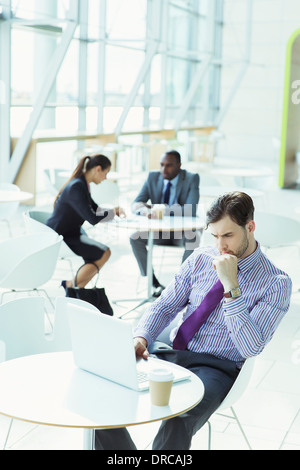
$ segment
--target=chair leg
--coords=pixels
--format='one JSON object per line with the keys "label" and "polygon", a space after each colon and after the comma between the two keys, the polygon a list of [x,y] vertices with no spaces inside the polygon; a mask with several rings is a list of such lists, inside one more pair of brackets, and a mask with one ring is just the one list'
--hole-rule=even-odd
{"label": "chair leg", "polygon": [[252,450],[251,446],[246,435],[238,418],[233,408],[234,407],[231,407],[231,411],[234,417],[245,440],[250,451],[251,450]]}
{"label": "chair leg", "polygon": [[59,258],[63,261],[67,262],[69,265],[71,273],[72,278],[74,278],[74,271],[72,261],[71,259],[66,257],[67,258],[61,257],[63,258]]}
{"label": "chair leg", "polygon": [[211,429],[211,425],[210,421],[207,421],[208,429],[208,450],[211,450],[211,435],[212,431]]}
{"label": "chair leg", "polygon": [[84,429],[83,440],[83,446],[84,450],[93,450],[94,448],[95,435],[95,431],[94,429],[86,428]]}
{"label": "chair leg", "polygon": [[13,422],[13,419],[10,419],[10,422],[6,437],[3,447],[3,450],[5,450],[11,430]]}
{"label": "chair leg", "polygon": [[5,219],[2,219],[1,221],[6,223],[8,230],[10,239],[11,237],[12,239],[12,234],[13,236],[11,226],[9,220]]}
{"label": "chair leg", "polygon": [[[240,430],[246,442],[249,449],[250,450],[252,450],[251,446],[246,435],[240,422],[232,406],[230,409],[232,413],[233,416],[226,415],[222,415],[222,413],[217,413],[221,416],[227,417],[228,418],[235,419]],[[211,450],[211,443],[212,429],[211,424],[208,420],[207,425],[208,423],[208,450]]]}
{"label": "chair leg", "polygon": [[[48,300],[51,305],[51,306],[54,311],[55,307],[52,300],[48,294],[44,289],[34,289],[35,292],[40,293],[38,292],[43,292],[45,296]],[[53,329],[53,324],[50,317],[48,312],[46,308],[45,311],[45,313],[48,319],[51,329]]]}

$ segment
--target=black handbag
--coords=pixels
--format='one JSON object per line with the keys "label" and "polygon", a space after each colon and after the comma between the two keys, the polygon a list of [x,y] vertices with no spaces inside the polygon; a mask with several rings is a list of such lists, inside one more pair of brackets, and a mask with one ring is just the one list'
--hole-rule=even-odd
{"label": "black handbag", "polygon": [[[113,317],[113,310],[110,304],[104,288],[96,288],[98,277],[93,288],[86,289],[84,288],[80,288],[76,287],[77,282],[77,276],[78,270],[75,277],[74,287],[66,287],[65,292],[66,290],[66,297],[75,298],[88,302],[98,308],[101,313],[106,314]],[[97,269],[99,268],[95,265]],[[98,274],[99,276],[99,269]]]}

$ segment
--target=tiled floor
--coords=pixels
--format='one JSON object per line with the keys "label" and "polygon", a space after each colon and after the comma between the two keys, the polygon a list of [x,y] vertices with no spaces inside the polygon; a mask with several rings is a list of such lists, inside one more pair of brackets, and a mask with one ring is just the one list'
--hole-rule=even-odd
{"label": "tiled floor", "polygon": [[[254,372],[248,389],[235,408],[253,449],[258,450],[300,450],[300,292],[297,291],[300,286],[299,254],[297,247],[287,247],[270,251],[269,255],[278,265],[289,273],[294,283],[294,291],[290,310],[281,324],[272,341],[256,360]],[[145,287],[145,281],[138,282],[138,270],[130,249],[128,238],[129,233],[125,231],[111,233],[104,228],[94,234],[110,245],[112,252],[111,259],[101,272],[99,283],[104,286],[110,299],[136,296],[136,289]],[[7,445],[7,449],[80,449],[82,445],[82,430],[49,427],[14,421]],[[211,419],[213,431],[212,449],[248,449],[236,425],[227,418],[215,416]],[[270,190],[265,199],[266,208],[271,211],[300,218],[295,210],[300,206],[300,192],[295,190],[275,190]],[[151,448],[151,441],[159,424],[157,424],[129,428],[138,447],[142,449]],[[64,261],[59,261],[53,279],[44,285],[51,297],[64,296],[63,289],[59,287],[60,280],[68,277],[68,264]],[[167,249],[164,257],[160,280],[166,284],[180,264],[180,250],[173,250],[171,256]],[[207,425],[194,438],[192,449],[207,449]],[[28,208],[22,207],[12,222],[14,237],[25,232],[21,212]],[[0,446],[3,445],[10,420],[5,417],[0,417]],[[132,312],[126,319],[134,324],[143,311],[143,307],[137,311]],[[6,227],[2,222],[0,228],[0,240],[7,238]],[[124,312],[124,307],[117,305],[114,311],[118,315]],[[155,259],[158,272],[161,252]],[[74,257],[74,267],[79,266],[80,261]]]}

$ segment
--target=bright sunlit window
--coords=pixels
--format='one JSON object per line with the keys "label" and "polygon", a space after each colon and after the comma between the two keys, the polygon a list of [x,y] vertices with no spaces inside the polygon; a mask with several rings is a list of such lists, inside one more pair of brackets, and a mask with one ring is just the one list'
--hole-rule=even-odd
{"label": "bright sunlit window", "polygon": [[[13,17],[11,35],[11,135],[19,135],[24,131],[32,110],[40,98],[39,92],[44,86],[50,64],[57,66],[57,61],[61,60],[38,125],[38,129],[52,129],[67,132],[81,130],[84,121],[87,131],[91,129],[103,132],[114,132],[125,105],[129,106],[122,129],[141,129],[146,121],[150,127],[171,127],[195,75],[201,66],[206,51],[211,50],[221,53],[221,44],[214,41],[220,28],[220,2],[216,0],[210,15],[207,0],[200,0],[196,2],[171,0],[161,3],[154,0],[118,0],[81,2],[79,17],[74,16],[73,0],[56,0],[37,2],[33,0],[11,0]],[[212,99],[207,107],[207,96],[215,96],[211,87],[218,88],[220,69],[210,64],[206,72],[213,80],[203,80],[199,86],[189,112],[185,114],[183,124],[208,124],[218,110],[218,102]],[[67,28],[71,21],[79,23],[63,53],[63,60],[59,59],[60,48],[64,47]],[[216,34],[207,34],[215,29]],[[152,54],[153,44],[157,46]],[[128,97],[132,98],[128,105]]]}

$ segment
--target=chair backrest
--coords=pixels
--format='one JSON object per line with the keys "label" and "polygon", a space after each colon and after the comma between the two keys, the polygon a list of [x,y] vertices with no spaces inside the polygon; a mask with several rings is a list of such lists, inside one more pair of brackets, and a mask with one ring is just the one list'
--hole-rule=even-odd
{"label": "chair backrest", "polygon": [[44,169],[45,183],[46,188],[51,194],[56,196],[58,192],[69,177],[65,175],[66,171],[65,169],[49,168],[48,169]]}
{"label": "chair backrest", "polygon": [[44,169],[44,182],[45,188],[52,196],[56,196],[58,192],[57,188],[54,186],[54,182],[52,180],[51,170],[49,169]]}
{"label": "chair backrest", "polygon": [[41,234],[33,234],[6,240],[0,244],[0,257],[1,261],[0,268],[0,286],[12,289],[16,289],[37,288],[49,280],[53,275],[56,265],[62,240],[62,237],[53,232],[53,234],[44,232],[42,237]]}
{"label": "chair backrest", "polygon": [[[33,209],[23,213],[23,216],[27,233],[31,234],[33,233],[44,232],[57,233],[46,224],[47,221],[52,212],[42,211]],[[70,249],[66,243],[62,239],[59,255],[61,258],[65,258],[75,256],[75,253]]]}
{"label": "chair backrest", "polygon": [[17,299],[0,305],[0,362],[27,355],[46,352],[50,351],[48,342],[45,338],[44,298],[41,297],[28,297]]}
{"label": "chair backrest", "polygon": [[58,297],[56,300],[56,305],[54,318],[53,333],[53,343],[55,347],[61,349],[65,347],[67,351],[72,349],[72,345],[70,333],[69,323],[67,311],[69,305],[76,305],[81,306],[87,309],[90,309],[98,313],[100,312],[96,307],[91,304],[80,299],[71,298],[67,297]]}
{"label": "chair backrest", "polygon": [[31,219],[43,224],[46,224],[48,218],[50,217],[51,213],[50,211],[43,211],[34,209],[27,211],[27,214]]}
{"label": "chair backrest", "polygon": [[62,187],[67,181],[71,175],[71,172],[70,172],[65,169],[54,168],[54,182],[55,188],[59,191]]}
{"label": "chair backrest", "polygon": [[100,206],[105,206],[106,204],[112,206],[118,206],[119,204],[120,191],[118,185],[114,182],[109,180],[105,180],[99,184],[91,184],[91,195],[94,201]]}
{"label": "chair backrest", "polygon": [[34,233],[43,231],[46,232],[50,232],[53,230],[45,224],[47,220],[51,214],[51,212],[36,210],[30,210],[23,213],[23,216],[27,233]]}
{"label": "chair backrest", "polygon": [[[242,395],[245,391],[250,381],[254,367],[255,357],[251,357],[246,360],[234,384],[226,397],[220,406],[217,411],[221,411],[223,409],[230,408]],[[170,343],[170,338],[169,340],[171,330],[176,326],[182,315],[181,311],[180,315],[175,318],[162,332],[157,338],[156,340],[168,344]]]}
{"label": "chair backrest", "polygon": [[160,334],[156,339],[156,341],[163,342],[163,343],[170,344],[170,334],[172,330],[176,327],[179,322],[180,322],[183,315],[183,312],[180,312],[175,318]]}
{"label": "chair backrest", "polygon": [[55,335],[45,335],[45,299],[41,297],[27,297],[17,299],[0,305],[0,362],[23,356],[58,351],[68,351],[72,349],[68,330],[64,324],[65,319],[67,322],[67,315],[65,314],[64,318],[59,318],[64,315],[64,311],[58,312],[55,311]]}
{"label": "chair backrest", "polygon": [[217,410],[217,412],[221,411],[221,410],[229,408],[240,399],[243,394],[248,386],[253,372],[255,361],[255,357],[251,357],[246,360],[236,380],[231,389]]}
{"label": "chair backrest", "polygon": [[279,215],[272,213],[255,211],[254,216],[254,220],[256,224],[255,232],[255,236],[262,246],[269,248],[292,245],[300,241],[300,222],[289,217]]}

